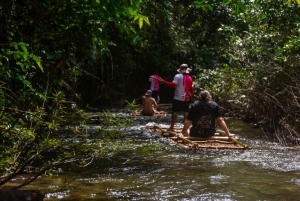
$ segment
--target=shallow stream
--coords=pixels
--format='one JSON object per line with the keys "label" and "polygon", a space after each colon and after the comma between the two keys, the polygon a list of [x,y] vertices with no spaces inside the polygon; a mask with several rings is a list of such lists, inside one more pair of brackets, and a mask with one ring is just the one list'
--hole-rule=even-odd
{"label": "shallow stream", "polygon": [[[170,118],[166,119],[143,121],[138,123],[128,131],[127,138],[134,146],[130,151],[109,161],[101,162],[95,162],[85,170],[65,172],[51,178],[40,178],[26,188],[39,187],[35,190],[47,192],[45,200],[62,200],[66,201],[89,200],[163,200],[167,201],[178,200],[182,201],[193,200],[287,200],[300,200],[300,155],[298,151],[292,151],[275,143],[261,140],[262,130],[253,128],[252,124],[247,124],[239,120],[225,120],[231,132],[236,134],[240,141],[249,145],[253,149],[247,150],[229,151],[188,151],[176,148],[167,142],[158,139],[146,131],[145,123],[158,123],[162,125],[168,125]],[[143,153],[143,147],[153,145],[156,149],[150,153]],[[183,121],[179,118],[177,122]]]}

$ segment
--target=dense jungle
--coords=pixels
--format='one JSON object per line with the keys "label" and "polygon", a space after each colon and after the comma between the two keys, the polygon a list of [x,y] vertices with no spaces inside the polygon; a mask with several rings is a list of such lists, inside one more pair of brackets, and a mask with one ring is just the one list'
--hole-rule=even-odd
{"label": "dense jungle", "polygon": [[[211,91],[214,99],[225,111],[227,115],[234,116],[251,123],[259,124],[265,133],[272,136],[279,142],[291,141],[297,144],[300,130],[299,122],[300,70],[300,0],[214,0],[208,1],[198,0],[44,0],[0,0],[0,104],[1,110],[0,121],[1,139],[0,148],[0,187],[19,175],[25,173],[31,175],[15,188],[19,189],[30,183],[43,174],[49,175],[60,167],[67,164],[83,167],[89,165],[94,158],[108,158],[122,150],[121,141],[116,141],[124,136],[124,129],[131,123],[130,119],[113,115],[104,109],[109,107],[126,107],[127,105],[140,104],[140,98],[149,87],[149,76],[157,72],[163,78],[171,82],[181,63],[187,63],[191,69],[196,93],[203,89]],[[101,117],[104,125],[99,131],[99,135],[92,138],[84,132],[85,111],[104,110]],[[173,91],[161,85],[161,103],[171,103]]]}

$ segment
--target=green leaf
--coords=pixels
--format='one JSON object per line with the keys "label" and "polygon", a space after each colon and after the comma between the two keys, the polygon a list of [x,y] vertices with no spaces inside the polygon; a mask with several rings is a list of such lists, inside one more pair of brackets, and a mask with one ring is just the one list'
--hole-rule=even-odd
{"label": "green leaf", "polygon": [[238,5],[241,10],[244,11],[246,10],[246,5],[245,7],[244,3],[240,2]]}
{"label": "green leaf", "polygon": [[139,20],[139,28],[141,29],[143,25],[143,18],[140,17]]}
{"label": "green leaf", "polygon": [[16,62],[16,64],[20,66],[23,71],[25,71],[24,68],[24,64],[21,62]]}
{"label": "green leaf", "polygon": [[211,11],[213,11],[213,7],[212,6],[208,4],[208,5],[205,6]]}
{"label": "green leaf", "polygon": [[24,52],[27,53],[28,52],[26,46],[26,44],[22,42],[19,42],[19,45]]}
{"label": "green leaf", "polygon": [[42,72],[44,72],[43,69],[41,62],[41,59],[38,57],[34,55],[33,58],[33,59],[36,63]]}
{"label": "green leaf", "polygon": [[227,4],[231,3],[231,0],[224,0],[222,4],[224,6],[229,5]]}
{"label": "green leaf", "polygon": [[25,59],[23,60],[27,60],[27,56],[29,55],[25,52],[20,52],[20,55]]}
{"label": "green leaf", "polygon": [[150,24],[150,22],[148,17],[144,16],[143,19],[149,26]]}
{"label": "green leaf", "polygon": [[140,16],[138,15],[134,16],[133,22],[134,21],[136,20],[139,19]]}

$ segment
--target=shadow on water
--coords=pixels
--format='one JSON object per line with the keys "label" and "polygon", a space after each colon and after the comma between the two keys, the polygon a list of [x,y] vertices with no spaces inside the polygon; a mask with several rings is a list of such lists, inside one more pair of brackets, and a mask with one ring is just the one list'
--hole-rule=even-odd
{"label": "shadow on water", "polygon": [[[299,200],[300,194],[299,188],[300,182],[300,155],[295,151],[291,151],[274,143],[260,140],[261,130],[253,128],[252,124],[247,124],[239,120],[225,120],[231,132],[236,134],[241,141],[253,148],[249,150],[203,151],[189,151],[177,148],[169,142],[155,137],[144,128],[147,123],[153,123],[168,127],[170,116],[165,118],[157,120],[139,120],[136,125],[129,129],[127,133],[127,140],[132,142],[133,148],[109,161],[96,161],[89,167],[83,170],[67,172],[53,178],[41,178],[28,187],[37,186],[43,191],[57,193],[46,193],[46,200],[134,200],[218,200]],[[143,153],[143,148],[152,144],[155,145],[151,152]],[[177,122],[183,122],[180,115]]]}

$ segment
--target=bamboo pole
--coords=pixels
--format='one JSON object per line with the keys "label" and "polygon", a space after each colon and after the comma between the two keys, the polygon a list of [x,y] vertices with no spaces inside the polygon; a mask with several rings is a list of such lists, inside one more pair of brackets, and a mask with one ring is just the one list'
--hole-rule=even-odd
{"label": "bamboo pole", "polygon": [[[239,141],[235,138],[234,137],[230,137],[231,140],[238,144],[239,144],[245,148],[248,148],[248,146]],[[218,130],[219,133],[224,134],[226,133],[222,130]]]}
{"label": "bamboo pole", "polygon": [[196,144],[198,144],[184,137],[178,137],[177,135],[178,133],[170,131],[164,131],[163,129],[156,125],[154,125],[154,129],[155,128],[159,129],[162,133],[163,136],[164,133],[168,133],[172,135],[172,136],[176,136],[177,139],[180,139],[184,141],[195,145]]}
{"label": "bamboo pole", "polygon": [[[219,150],[229,149],[234,150],[232,149],[238,150],[242,150],[246,148],[240,147],[236,147],[226,146],[222,147],[216,146],[204,146],[198,145],[197,150],[207,150],[205,149],[209,150],[207,149],[212,150],[212,149]],[[190,147],[190,149],[192,149],[195,147]]]}
{"label": "bamboo pole", "polygon": [[245,148],[248,148],[248,145],[246,145],[232,137],[231,138],[232,140],[238,144],[239,144]]}
{"label": "bamboo pole", "polygon": [[161,78],[159,79],[153,76],[150,76],[150,77],[159,81],[162,82],[165,80]]}
{"label": "bamboo pole", "polygon": [[209,138],[192,137],[189,136],[190,137],[185,137],[186,139],[194,141],[200,141],[215,140],[230,141],[231,141],[231,138],[226,136],[213,136]]}
{"label": "bamboo pole", "polygon": [[[225,136],[224,137],[218,136],[212,136],[211,138],[207,138],[189,137],[178,137],[177,135],[178,133],[171,131],[166,131],[159,127],[160,126],[154,125],[153,128],[155,129],[159,129],[161,132],[163,136],[164,133],[168,133],[172,135],[174,137],[169,137],[172,139],[180,139],[186,142],[190,143],[194,145],[199,145],[191,140],[193,139],[196,140],[206,141],[209,140],[231,141],[235,142],[235,143],[240,145],[244,148],[249,148],[248,145],[246,145],[239,141],[233,137],[229,137]],[[221,131],[220,133],[222,133]]]}

